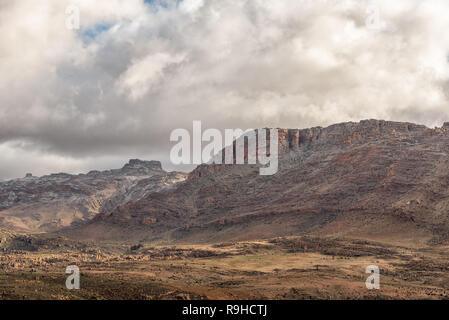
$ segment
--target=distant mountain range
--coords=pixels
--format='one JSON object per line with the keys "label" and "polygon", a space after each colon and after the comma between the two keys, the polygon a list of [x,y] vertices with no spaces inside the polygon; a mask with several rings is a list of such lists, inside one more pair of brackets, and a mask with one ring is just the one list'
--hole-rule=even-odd
{"label": "distant mountain range", "polygon": [[0,183],[0,226],[31,231],[61,230],[62,235],[76,239],[131,241],[204,242],[257,239],[291,235],[340,235],[370,238],[385,238],[443,243],[449,239],[449,123],[433,129],[417,124],[376,120],[365,120],[358,123],[351,122],[307,129],[279,129],[279,172],[271,176],[261,176],[256,165],[225,165],[203,164],[188,174],[163,171],[158,162],[131,160],[123,169],[74,176],[61,174],[37,178],[32,177]]}
{"label": "distant mountain range", "polygon": [[0,227],[16,231],[29,232],[55,231],[68,226],[73,226],[93,218],[96,214],[112,210],[128,201],[142,198],[153,192],[171,188],[177,182],[184,180],[187,175],[183,173],[163,171],[159,161],[144,161],[132,159],[123,168],[105,171],[92,171],[86,174],[72,175],[64,173],[53,174],[41,177],[34,177],[29,174],[24,178],[0,182]]}

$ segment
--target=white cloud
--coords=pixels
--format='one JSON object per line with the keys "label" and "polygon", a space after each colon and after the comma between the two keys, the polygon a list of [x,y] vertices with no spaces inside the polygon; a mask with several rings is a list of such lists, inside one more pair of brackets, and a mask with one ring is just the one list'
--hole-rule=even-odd
{"label": "white cloud", "polygon": [[119,92],[128,91],[132,101],[142,97],[152,89],[156,89],[155,87],[162,84],[162,82],[167,75],[167,70],[171,67],[183,61],[183,55],[171,55],[167,53],[155,53],[147,56],[142,59],[131,64],[131,66],[123,73],[118,81],[117,85]]}
{"label": "white cloud", "polygon": [[185,0],[181,2],[179,6],[180,10],[187,13],[192,13],[196,11],[201,8],[204,4],[204,0]]}
{"label": "white cloud", "polygon": [[[68,30],[65,25],[67,3],[58,0],[38,1],[19,0],[0,4],[0,143],[22,141],[27,143],[8,145],[0,162],[0,166],[6,163],[7,155],[26,153],[36,159],[36,165],[22,159],[7,162],[12,173],[37,170],[47,172],[60,161],[76,168],[87,167],[85,159],[98,159],[98,167],[109,163],[106,158],[122,161],[136,154],[167,160],[170,130],[180,127],[190,128],[192,120],[201,119],[205,126],[220,128],[276,126],[281,127],[306,127],[369,118],[419,122],[430,126],[439,125],[448,118],[449,39],[445,34],[449,28],[449,4],[446,0],[423,1],[416,0],[378,1],[324,0],[225,0],[155,1],[152,5],[140,0],[74,0],[69,3],[80,7],[81,30]],[[378,28],[372,28],[373,13],[378,13]]]}

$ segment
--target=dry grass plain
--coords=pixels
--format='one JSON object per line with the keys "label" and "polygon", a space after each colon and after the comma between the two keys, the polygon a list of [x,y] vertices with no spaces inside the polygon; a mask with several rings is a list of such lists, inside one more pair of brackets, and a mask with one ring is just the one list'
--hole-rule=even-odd
{"label": "dry grass plain", "polygon": [[[0,257],[0,299],[7,299],[449,299],[449,248],[445,246],[426,246],[414,247],[352,239],[301,237],[285,237],[258,241],[231,242],[209,245],[165,245],[143,244],[133,246],[114,244],[74,244],[68,241],[50,242],[37,248],[4,248]],[[76,264],[81,270],[81,290],[67,290],[65,286],[65,267]],[[369,265],[377,265],[380,269],[380,290],[367,290],[365,286],[366,275],[365,268]]]}

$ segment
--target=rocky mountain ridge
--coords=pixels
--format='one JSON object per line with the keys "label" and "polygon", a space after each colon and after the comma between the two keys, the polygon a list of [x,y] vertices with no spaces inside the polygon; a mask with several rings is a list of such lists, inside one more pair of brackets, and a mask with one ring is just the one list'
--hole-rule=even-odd
{"label": "rocky mountain ridge", "polygon": [[111,210],[128,201],[140,199],[152,192],[170,188],[174,184],[185,179],[186,174],[177,172],[167,172],[163,170],[159,161],[144,161],[136,159],[132,159],[120,169],[115,169],[103,171],[91,171],[86,174],[73,175],[64,173],[53,174],[40,177],[35,177],[29,174],[24,178],[0,182],[0,226],[13,230],[30,232],[53,231],[64,227],[91,219],[98,213]]}
{"label": "rocky mountain ridge", "polygon": [[136,201],[128,202],[112,211],[100,214],[89,223],[68,233],[71,237],[100,239],[164,241],[196,241],[201,242],[265,238],[277,236],[311,234],[321,235],[338,234],[377,237],[387,235],[391,237],[425,239],[429,241],[446,241],[449,237],[449,126],[446,122],[441,128],[431,129],[417,124],[377,120],[366,120],[358,123],[351,122],[338,124],[323,128],[319,127],[307,129],[279,129],[279,172],[272,176],[260,176],[256,165],[201,165],[191,172],[186,180],[170,190],[155,193]]}

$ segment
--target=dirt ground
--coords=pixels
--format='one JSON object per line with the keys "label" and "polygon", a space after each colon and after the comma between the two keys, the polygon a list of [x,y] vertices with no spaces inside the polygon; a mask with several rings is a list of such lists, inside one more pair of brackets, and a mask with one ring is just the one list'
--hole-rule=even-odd
{"label": "dirt ground", "polygon": [[[67,241],[53,242],[43,241],[35,246],[27,239],[7,248],[2,248],[0,259],[0,299],[7,299],[449,299],[449,248],[442,246],[428,246],[412,247],[361,240],[305,237],[289,237],[259,241],[233,242],[210,245],[165,245],[137,244],[132,246],[115,244],[74,244]],[[69,290],[64,286],[67,276],[64,271],[69,264],[79,266],[81,289]],[[369,264],[380,267],[380,290],[368,290],[364,283],[369,275],[364,271]]]}

